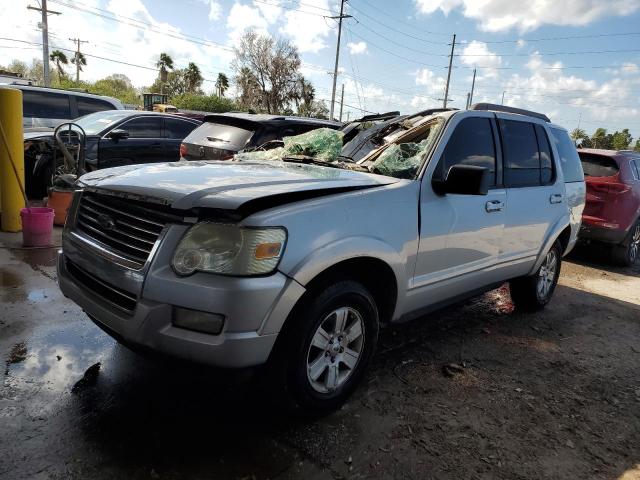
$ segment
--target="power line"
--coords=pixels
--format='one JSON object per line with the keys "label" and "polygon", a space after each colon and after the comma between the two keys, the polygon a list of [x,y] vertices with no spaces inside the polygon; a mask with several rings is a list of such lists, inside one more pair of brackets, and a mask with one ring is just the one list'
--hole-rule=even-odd
{"label": "power line", "polygon": [[449,45],[449,42],[438,42],[422,38],[405,32],[399,29],[394,28],[386,23],[380,21],[364,12],[364,11],[357,8],[351,3],[349,6],[360,14],[370,19],[376,23],[390,30],[405,36],[411,38],[430,44]]}
{"label": "power line", "polygon": [[[401,43],[378,32],[366,26],[366,25],[356,18],[356,20],[360,26],[366,30],[387,41],[400,47],[404,50],[410,50],[419,54],[427,56],[448,57],[448,54],[442,54],[427,52],[423,50],[416,49],[405,44]],[[449,43],[445,45],[451,45]]]}
{"label": "power line", "polygon": [[524,38],[504,40],[475,40],[483,43],[492,44],[514,43],[527,42],[531,43],[534,42],[567,40],[579,39],[598,38],[640,35],[640,32],[624,32],[620,33],[610,33],[586,35],[564,36],[541,38]]}
{"label": "power line", "polygon": [[[544,56],[569,55],[594,54],[626,53],[640,52],[640,49],[621,49],[619,50],[611,50],[589,51],[576,51],[554,52],[536,52],[537,55]],[[502,54],[491,53],[489,54],[458,54],[455,56],[464,57],[491,57],[495,56],[510,57],[528,57],[532,55],[529,53],[524,53]]]}
{"label": "power line", "polygon": [[398,19],[386,12],[382,10],[365,0],[361,0],[366,4],[372,9],[376,10],[382,14],[386,18],[419,31],[422,33],[426,33],[434,35],[442,35],[448,37],[450,36],[450,33],[437,32],[425,30],[421,28],[415,26],[405,21]]}

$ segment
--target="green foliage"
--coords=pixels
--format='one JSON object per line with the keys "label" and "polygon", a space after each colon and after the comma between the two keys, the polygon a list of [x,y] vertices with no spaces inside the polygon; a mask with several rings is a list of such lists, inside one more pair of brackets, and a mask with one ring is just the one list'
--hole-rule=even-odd
{"label": "green foliage", "polygon": [[640,139],[636,140],[635,146],[634,146],[633,150],[637,152],[640,152]]}
{"label": "green foliage", "polygon": [[215,85],[216,91],[218,96],[220,97],[224,97],[225,90],[226,91],[229,87],[229,80],[227,76],[223,73],[220,72],[217,77],[217,79]]}
{"label": "green foliage", "polygon": [[193,110],[216,113],[221,113],[240,109],[238,105],[232,100],[214,95],[202,95],[185,93],[170,97],[170,103],[180,109]]}
{"label": "green foliage", "polygon": [[632,137],[628,129],[624,129],[620,132],[616,131],[612,136],[612,146],[614,150],[625,150],[629,148],[632,142]]}
{"label": "green foliage", "polygon": [[84,81],[77,82],[67,77],[62,77],[62,79],[52,79],[52,86],[59,88],[70,89],[82,89],[94,94],[113,97],[126,104],[140,104],[139,94],[128,77],[122,74],[114,74],[93,83]]}

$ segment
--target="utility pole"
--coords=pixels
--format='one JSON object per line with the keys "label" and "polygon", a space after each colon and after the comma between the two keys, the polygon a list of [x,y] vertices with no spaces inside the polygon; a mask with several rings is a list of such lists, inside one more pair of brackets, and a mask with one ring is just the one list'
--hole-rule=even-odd
{"label": "utility pole", "polygon": [[48,15],[51,14],[59,15],[62,13],[55,11],[47,10],[47,0],[41,0],[41,7],[26,6],[29,10],[41,11],[42,19],[40,25],[42,32],[43,60],[43,68],[44,86],[49,88],[50,84],[49,52],[48,41]]}
{"label": "utility pole", "polygon": [[333,19],[338,19],[338,32],[336,52],[334,69],[333,76],[333,81],[331,101],[330,112],[330,119],[333,120],[334,116],[334,109],[336,89],[336,85],[338,72],[339,58],[341,36],[342,20],[345,18],[351,18],[351,15],[344,15],[344,5],[347,0],[341,0],[340,15],[336,17],[337,16],[327,17]]}
{"label": "utility pole", "polygon": [[82,40],[78,38],[69,38],[69,40],[75,42],[77,47],[75,55],[76,75],[76,83],[79,83],[79,72],[81,67],[80,62],[80,47],[81,43],[88,43],[88,41]]}
{"label": "utility pole", "polygon": [[341,89],[341,97],[340,106],[339,117],[339,121],[342,122],[343,107],[344,99],[344,84],[343,82]]}
{"label": "utility pole", "polygon": [[506,91],[503,91],[502,96],[501,105],[504,105],[504,99]]}
{"label": "utility pole", "polygon": [[469,107],[472,105],[474,92],[476,75],[476,70],[474,67],[473,73],[473,77],[472,84],[469,101]]}
{"label": "utility pole", "polygon": [[451,75],[452,63],[453,59],[456,40],[456,34],[453,34],[453,38],[451,52],[449,60],[448,72],[447,79],[444,96],[443,104],[443,108],[447,108],[448,94]]}
{"label": "utility pole", "polygon": [[467,95],[466,108],[464,109],[468,110],[470,106],[470,98],[471,94],[469,93],[467,93]]}

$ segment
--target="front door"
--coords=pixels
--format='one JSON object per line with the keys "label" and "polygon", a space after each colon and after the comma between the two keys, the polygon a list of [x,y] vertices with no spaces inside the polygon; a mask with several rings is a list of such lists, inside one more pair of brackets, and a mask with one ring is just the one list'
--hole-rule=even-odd
{"label": "front door", "polygon": [[[496,268],[501,246],[507,208],[507,195],[501,184],[497,136],[493,114],[487,112],[457,113],[448,127],[423,176],[420,205],[420,239],[415,272],[409,295],[409,309],[415,310],[427,303],[432,304],[456,297],[495,282],[500,275]],[[443,178],[450,167],[459,164],[485,166],[492,176],[492,184],[487,195],[436,194],[431,186],[432,178]]]}
{"label": "front door", "polygon": [[129,138],[112,139],[106,136],[101,139],[98,152],[99,160],[98,164],[100,169],[125,165],[158,162],[163,161],[163,155],[164,140],[162,136],[162,117],[153,115],[148,115],[131,119],[116,127],[129,133]]}

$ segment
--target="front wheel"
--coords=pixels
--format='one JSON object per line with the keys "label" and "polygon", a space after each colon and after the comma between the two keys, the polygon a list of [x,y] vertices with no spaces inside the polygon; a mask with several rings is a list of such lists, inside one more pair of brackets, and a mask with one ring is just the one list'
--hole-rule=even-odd
{"label": "front wheel", "polygon": [[343,280],[310,293],[294,311],[278,341],[274,358],[270,367],[275,374],[272,378],[281,378],[272,387],[285,394],[287,405],[307,413],[320,413],[332,410],[341,405],[356,388],[376,348],[379,327],[377,306],[370,293],[358,282]]}
{"label": "front wheel", "polygon": [[560,244],[557,240],[546,255],[541,265],[534,275],[515,279],[510,282],[510,289],[512,300],[517,309],[528,311],[535,311],[544,308],[551,298],[555,290],[560,273],[561,267],[562,249]]}

